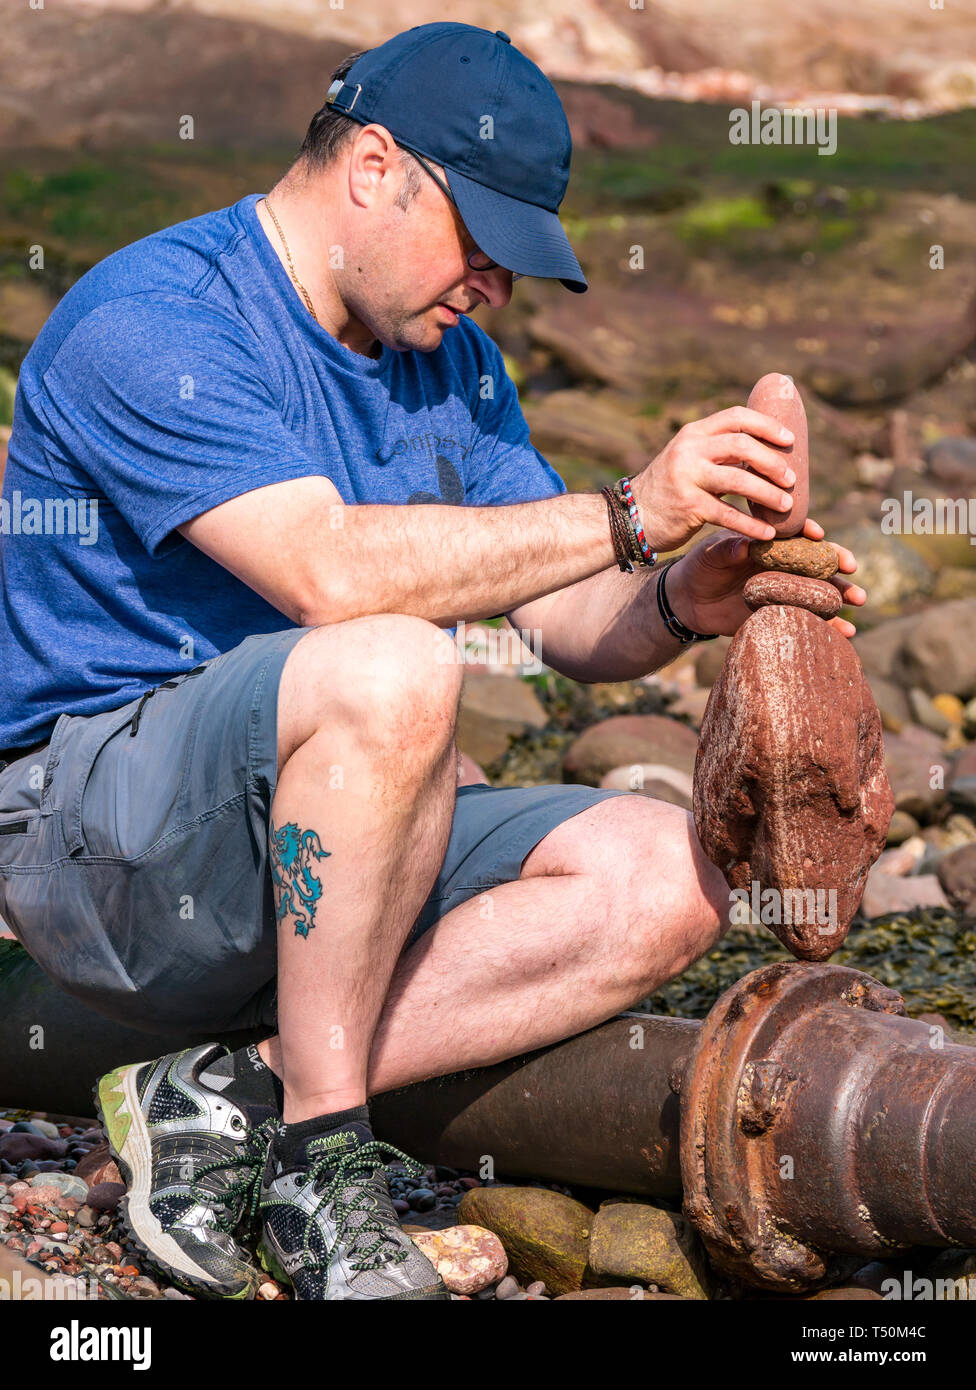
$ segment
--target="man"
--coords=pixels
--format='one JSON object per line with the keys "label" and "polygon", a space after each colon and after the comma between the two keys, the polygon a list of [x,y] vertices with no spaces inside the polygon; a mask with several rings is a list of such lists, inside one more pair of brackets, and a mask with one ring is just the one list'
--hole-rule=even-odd
{"label": "man", "polygon": [[[659,616],[657,568],[622,571],[604,497],[572,493],[534,448],[498,350],[466,315],[508,303],[516,273],[556,278],[577,293],[587,286],[556,216],[569,177],[570,135],[555,89],[502,33],[440,23],[411,30],[342,66],[293,166],[273,190],[127,246],[87,273],[58,306],[23,364],[5,490],[97,501],[98,544],[63,535],[5,537],[0,657],[7,681],[0,709],[0,912],[52,978],[105,1014],[146,1026],[204,1033],[262,1024],[278,1033],[236,1055],[215,1044],[119,1068],[97,1084],[99,1110],[128,1184],[126,1220],[151,1261],[188,1289],[215,1296],[251,1297],[260,1277],[249,1246],[303,1298],[446,1298],[436,1271],[400,1231],[384,1179],[391,1160],[413,1162],[372,1135],[367,1096],[422,1078],[495,1061],[567,1037],[612,1016],[710,949],[727,924],[728,892],[681,809],[639,796],[572,786],[458,789],[453,735],[462,671],[450,633],[454,624],[504,612],[517,628],[541,629],[545,661],[578,680],[628,680],[671,660],[691,634],[733,633],[743,620],[748,538],[768,538],[772,528],[721,500],[723,493],[788,507],[785,435],[771,418],[736,408],[686,427],[632,483],[649,549],[676,550],[709,521],[730,529],[693,549],[667,572],[670,627]],[[863,602],[863,591],[841,579],[847,602]]]}

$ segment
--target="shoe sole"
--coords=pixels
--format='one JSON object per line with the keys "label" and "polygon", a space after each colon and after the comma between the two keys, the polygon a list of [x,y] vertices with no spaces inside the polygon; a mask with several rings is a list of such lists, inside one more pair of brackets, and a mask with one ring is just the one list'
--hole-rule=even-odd
{"label": "shoe sole", "polygon": [[147,1063],[139,1062],[116,1069],[100,1078],[93,1090],[93,1101],[110,1149],[127,1189],[119,1204],[122,1223],[127,1233],[146,1261],[171,1282],[191,1293],[211,1298],[237,1300],[253,1297],[258,1281],[236,1293],[228,1293],[219,1282],[207,1276],[166,1232],[149,1207],[152,1171],[150,1138],[136,1088],[137,1072]]}

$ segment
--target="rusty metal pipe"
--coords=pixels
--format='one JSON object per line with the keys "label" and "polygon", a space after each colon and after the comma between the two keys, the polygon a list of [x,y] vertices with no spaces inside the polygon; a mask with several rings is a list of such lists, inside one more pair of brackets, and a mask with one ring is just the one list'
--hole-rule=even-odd
{"label": "rusty metal pipe", "polygon": [[547,1049],[479,1070],[433,1080],[372,1098],[371,1109],[378,1132],[429,1158],[478,1171],[486,1157],[492,1160],[494,1172],[513,1177],[523,1176],[667,1198],[680,1197],[681,1179],[678,1159],[679,1105],[675,1089],[702,1027],[698,1021],[628,1013]]}
{"label": "rusty metal pipe", "polygon": [[915,1245],[976,1245],[976,1186],[972,1180],[976,1147],[976,1049],[947,1042],[927,1024],[906,1018],[900,996],[863,973],[840,967],[790,964],[765,967],[743,978],[717,1001],[706,1020],[682,1082],[681,1158],[686,1210],[719,1266],[743,1280],[764,1287],[796,1292],[842,1274],[853,1265]]}

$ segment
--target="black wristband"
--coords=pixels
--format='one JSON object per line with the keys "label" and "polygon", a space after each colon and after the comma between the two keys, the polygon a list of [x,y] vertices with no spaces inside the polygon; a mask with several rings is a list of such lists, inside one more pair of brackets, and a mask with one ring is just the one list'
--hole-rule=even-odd
{"label": "black wristband", "polygon": [[665,576],[669,568],[676,563],[676,559],[672,559],[663,566],[660,572],[656,591],[659,611],[663,621],[672,635],[684,645],[697,641],[713,640],[720,634],[700,634],[686,627],[676,616],[668,601],[665,589]]}

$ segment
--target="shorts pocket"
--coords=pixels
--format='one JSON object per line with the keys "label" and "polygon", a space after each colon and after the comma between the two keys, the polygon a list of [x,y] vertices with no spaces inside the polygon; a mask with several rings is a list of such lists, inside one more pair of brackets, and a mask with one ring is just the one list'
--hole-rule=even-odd
{"label": "shorts pocket", "polygon": [[57,756],[57,763],[49,766],[48,776],[62,781],[65,789],[63,793],[64,830],[67,854],[91,853],[85,831],[83,813],[85,794],[96,762],[111,740],[131,723],[138,701],[132,702],[103,716],[77,716],[84,726],[73,741],[70,725],[63,731],[63,740]]}
{"label": "shorts pocket", "polygon": [[53,809],[0,813],[0,875],[47,868],[64,853],[60,813]]}

